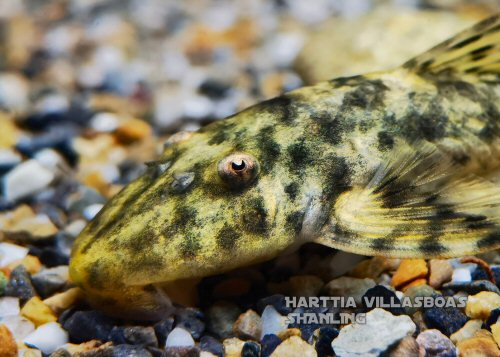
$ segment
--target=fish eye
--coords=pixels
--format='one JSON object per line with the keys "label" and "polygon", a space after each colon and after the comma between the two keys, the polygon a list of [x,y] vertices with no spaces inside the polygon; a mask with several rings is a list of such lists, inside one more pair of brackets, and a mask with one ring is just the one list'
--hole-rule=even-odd
{"label": "fish eye", "polygon": [[254,181],[258,174],[259,170],[259,165],[257,160],[251,155],[243,153],[234,153],[219,161],[218,166],[218,173],[222,180],[232,188],[241,188],[249,186]]}

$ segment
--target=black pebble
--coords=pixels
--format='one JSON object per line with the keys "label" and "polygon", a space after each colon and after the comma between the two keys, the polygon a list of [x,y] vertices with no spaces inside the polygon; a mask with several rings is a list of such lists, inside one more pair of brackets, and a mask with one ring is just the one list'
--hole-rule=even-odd
{"label": "black pebble", "polygon": [[[489,282],[489,278],[486,272],[480,267],[475,267],[477,268],[473,270],[471,274],[472,280],[488,280]],[[492,266],[491,269],[495,278],[496,282],[496,286],[500,289],[500,267],[496,266]]]}
{"label": "black pebble", "polygon": [[491,311],[489,316],[485,323],[488,328],[490,328],[491,325],[495,324],[500,316],[500,308],[497,308]]}
{"label": "black pebble", "polygon": [[477,267],[472,271],[471,276],[472,280],[488,280],[488,276],[486,272],[481,267]]}
{"label": "black pebble", "polygon": [[84,105],[74,102],[70,108],[65,111],[44,113],[42,112],[38,112],[32,113],[26,117],[23,123],[25,126],[34,131],[38,131],[50,129],[54,127],[60,128],[66,126],[75,125],[79,127],[86,126],[95,113],[92,111],[84,107]]}
{"label": "black pebble", "polygon": [[492,266],[491,269],[495,278],[497,287],[500,289],[500,267],[498,266]]}
{"label": "black pebble", "polygon": [[242,357],[260,357],[261,348],[259,344],[255,342],[249,341],[250,342],[245,342],[242,349],[241,356]]}
{"label": "black pebble", "polygon": [[5,292],[6,296],[18,297],[23,305],[25,303],[30,299],[36,295],[36,291],[33,285],[29,274],[24,266],[18,265],[11,273],[10,278],[6,287]]}
{"label": "black pebble", "polygon": [[108,338],[111,341],[116,345],[121,344],[140,345],[146,347],[158,347],[158,341],[153,327],[134,326],[126,327],[121,327],[115,326],[111,331]]}
{"label": "black pebble", "polygon": [[181,309],[178,309],[175,314],[175,327],[180,327],[188,331],[196,341],[200,338],[202,334],[205,330],[205,323],[203,322],[204,316],[199,310],[192,308],[185,308]]}
{"label": "black pebble", "polygon": [[262,349],[261,353],[261,357],[269,357],[274,351],[282,341],[279,337],[273,334],[268,334],[263,337],[261,341]]}
{"label": "black pebble", "polygon": [[75,166],[78,162],[79,156],[73,146],[71,138],[77,134],[73,127],[57,127],[29,138],[24,138],[17,143],[15,147],[21,154],[31,158],[39,151],[47,148],[51,148],[59,152],[71,166]]}
{"label": "black pebble", "polygon": [[315,348],[317,352],[319,357],[333,356],[334,352],[331,344],[333,340],[338,336],[339,332],[336,328],[330,327],[321,327],[319,331],[319,335],[315,345]]}
{"label": "black pebble", "polygon": [[42,299],[49,297],[58,292],[67,284],[66,280],[62,277],[56,274],[50,274],[47,273],[43,274],[36,274],[31,277],[32,282],[37,291],[40,295]]}
{"label": "black pebble", "polygon": [[153,357],[164,357],[165,355],[164,348],[158,348],[148,347],[148,351],[151,353]]}
{"label": "black pebble", "polygon": [[468,321],[468,317],[464,314],[457,308],[452,307],[444,308],[432,307],[424,310],[424,321],[430,329],[435,328],[441,331],[445,335],[449,336],[457,331],[464,326],[467,321]]}
{"label": "black pebble", "polygon": [[500,294],[499,288],[489,280],[475,280],[475,281],[464,283],[448,283],[443,285],[442,289],[449,289],[455,291],[462,291],[466,292],[471,295],[474,295],[482,291],[487,291],[494,292]]}
{"label": "black pebble", "polygon": [[204,95],[212,99],[222,99],[226,97],[231,87],[227,84],[215,79],[208,79],[202,83],[199,88],[199,92]]}
{"label": "black pebble", "polygon": [[[324,327],[331,326],[330,324],[322,323],[301,323],[295,322],[290,324],[289,324],[288,328],[299,328],[301,331],[301,336],[305,341],[309,341],[313,335],[315,330]],[[318,314],[336,314],[333,316],[337,317],[338,312],[335,308],[323,307],[321,306],[319,307],[304,308],[302,307],[297,308],[292,312],[301,315],[309,313],[319,316]]]}
{"label": "black pebble", "polygon": [[69,257],[65,253],[61,251],[56,247],[44,247],[41,251],[39,257],[41,262],[47,267],[54,267],[62,265],[69,265]]}
{"label": "black pebble", "polygon": [[165,345],[168,334],[172,331],[174,323],[174,317],[170,317],[168,318],[160,321],[155,324],[154,327],[155,333],[158,341],[158,345],[160,346],[164,346]]}
{"label": "black pebble", "polygon": [[261,299],[257,301],[256,306],[256,311],[261,315],[266,306],[270,305],[274,307],[279,313],[283,315],[287,315],[293,311],[292,307],[287,306],[285,296],[280,294],[275,294]]}
{"label": "black pebble", "polygon": [[[392,291],[385,287],[381,285],[376,285],[375,287],[368,289],[362,298],[363,307],[365,311],[369,311],[377,307],[375,303],[372,307],[367,307],[366,302],[373,300],[378,303],[379,299],[375,299],[380,297],[384,305],[393,305],[393,302],[398,302],[400,301],[396,294]],[[381,306],[380,307],[390,312],[394,315],[404,315],[404,308],[396,306],[389,307]]]}
{"label": "black pebble", "polygon": [[7,201],[6,197],[0,196],[0,212],[3,212],[14,209],[15,208],[15,204],[12,202]]}
{"label": "black pebble", "polygon": [[115,320],[96,311],[77,311],[67,318],[63,325],[64,329],[68,332],[70,341],[74,343],[82,343],[93,339],[97,339],[103,341],[107,341],[109,335],[116,323]]}
{"label": "black pebble", "polygon": [[223,349],[223,345],[215,338],[211,336],[207,335],[200,338],[200,348],[201,350],[209,352],[219,357],[222,357],[224,352]]}

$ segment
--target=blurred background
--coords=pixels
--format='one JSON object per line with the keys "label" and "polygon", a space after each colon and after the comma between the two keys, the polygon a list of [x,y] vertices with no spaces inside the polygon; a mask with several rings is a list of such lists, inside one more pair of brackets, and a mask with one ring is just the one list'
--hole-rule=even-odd
{"label": "blurred background", "polygon": [[[69,289],[68,262],[75,237],[114,194],[145,170],[144,162],[156,159],[168,135],[180,130],[194,130],[258,102],[295,88],[340,76],[352,75],[395,67],[478,21],[500,10],[499,0],[86,0],[0,0],[0,300],[4,294],[20,297],[0,303],[0,320],[10,328],[19,344],[36,329],[21,313],[38,324],[58,320],[63,325],[41,335],[55,347],[69,341],[78,343],[96,339],[107,341],[110,330],[120,324],[78,304],[78,289]],[[174,326],[184,326],[198,342],[207,336],[221,356],[223,338],[226,351],[235,340],[228,338],[245,322],[265,325],[267,330],[287,327],[281,315],[292,311],[283,305],[284,296],[317,296],[322,291],[331,296],[361,295],[379,283],[371,296],[398,297],[380,284],[391,287],[391,273],[399,269],[400,260],[377,257],[370,259],[311,244],[292,254],[258,266],[204,279],[198,286],[202,310],[185,309],[176,314]],[[439,260],[429,268],[439,282],[430,284],[438,290],[446,280],[471,285],[455,285],[458,292],[497,291],[482,269]],[[448,335],[469,320],[462,312],[445,313],[432,309],[426,318]],[[406,288],[427,282],[427,262],[422,260],[403,263]],[[333,328],[322,330],[316,349],[324,355],[332,355],[331,341],[339,332]],[[163,320],[155,328],[162,348],[173,325],[173,319]],[[318,325],[289,325],[301,328],[303,339],[309,341]],[[315,355],[311,345],[303,343],[294,355]],[[262,346],[272,351],[281,341],[276,335]],[[30,299],[32,310],[20,312],[19,303]],[[469,346],[484,346],[484,337],[468,340]],[[500,264],[500,254],[492,252],[487,262]],[[414,319],[421,331],[425,330],[420,310]],[[436,337],[426,337],[432,347],[446,336]],[[435,291],[423,284],[422,297]],[[80,352],[98,345],[74,346]],[[393,346],[401,337],[397,336],[382,348]],[[261,330],[254,330],[254,340],[259,340]],[[494,351],[482,355],[499,355],[494,341]],[[490,308],[489,296],[481,309]],[[351,270],[349,276],[333,280]],[[33,300],[37,293],[45,301]],[[144,331],[143,326],[136,326],[134,331]],[[258,344],[244,344],[255,350]],[[47,356],[56,347],[44,350]]]}
{"label": "blurred background", "polygon": [[[458,0],[194,0],[179,1],[169,0],[0,0],[0,173],[3,177],[4,187],[0,208],[12,208],[14,203],[50,187],[56,177],[68,177],[108,198],[142,171],[142,162],[155,158],[166,136],[178,130],[196,130],[207,123],[225,117],[257,102],[304,85],[335,77],[388,68],[398,65],[473,23],[498,11],[500,3],[493,0],[462,1]],[[39,176],[39,182],[24,183],[9,170],[34,157],[51,171],[44,176],[40,167],[29,166],[20,178]]]}

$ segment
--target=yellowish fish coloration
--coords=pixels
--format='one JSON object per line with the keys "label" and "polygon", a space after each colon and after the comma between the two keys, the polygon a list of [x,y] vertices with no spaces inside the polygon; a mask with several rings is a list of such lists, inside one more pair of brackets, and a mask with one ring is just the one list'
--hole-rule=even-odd
{"label": "yellowish fish coloration", "polygon": [[442,258],[476,254],[500,247],[500,17],[495,15],[394,70],[332,80],[295,90],[247,109],[231,117],[207,126],[195,133],[173,135],[158,161],[149,165],[147,172],[116,195],[83,230],[74,246],[70,268],[72,280],[84,291],[90,303],[112,314],[145,319],[159,319],[171,310],[171,302],[164,289],[174,282],[185,282],[271,259],[306,242],[315,242],[352,253],[391,257]]}

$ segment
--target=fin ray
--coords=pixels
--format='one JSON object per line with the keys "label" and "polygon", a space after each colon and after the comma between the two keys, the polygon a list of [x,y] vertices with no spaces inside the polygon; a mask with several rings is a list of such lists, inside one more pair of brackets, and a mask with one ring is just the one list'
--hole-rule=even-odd
{"label": "fin ray", "polygon": [[481,177],[469,174],[462,175],[460,167],[449,158],[437,150],[434,145],[428,143],[409,146],[399,145],[398,149],[387,154],[386,158],[365,187],[355,187],[341,195],[334,205],[329,223],[323,229],[316,242],[359,254],[425,258],[458,256],[478,253],[489,249],[500,248],[500,187]]}

